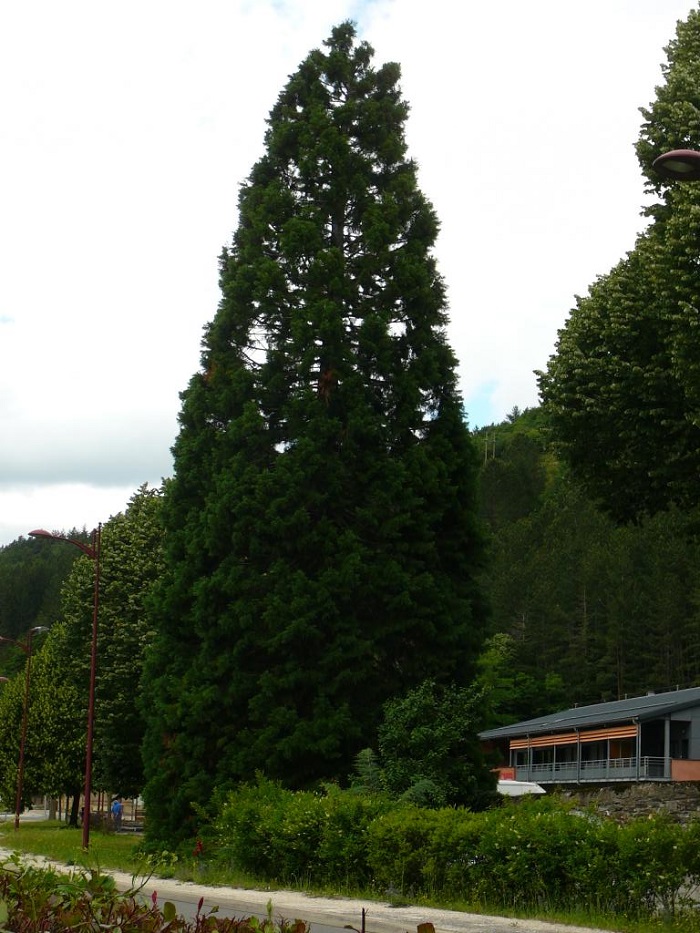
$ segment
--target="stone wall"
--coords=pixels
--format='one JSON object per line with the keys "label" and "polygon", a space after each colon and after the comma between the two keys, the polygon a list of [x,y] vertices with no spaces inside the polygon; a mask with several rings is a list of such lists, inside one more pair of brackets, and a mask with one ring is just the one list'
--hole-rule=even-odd
{"label": "stone wall", "polygon": [[558,794],[565,800],[572,800],[584,807],[593,807],[601,814],[621,822],[663,812],[668,813],[674,820],[685,823],[694,818],[700,818],[700,783],[694,782],[662,783],[644,782],[639,784],[606,786],[573,791],[561,788]]}

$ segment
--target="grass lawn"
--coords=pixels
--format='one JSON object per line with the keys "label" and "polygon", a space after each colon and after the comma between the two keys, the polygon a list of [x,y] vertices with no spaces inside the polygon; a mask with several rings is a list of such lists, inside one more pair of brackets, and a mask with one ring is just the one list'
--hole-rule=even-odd
{"label": "grass lawn", "polygon": [[131,834],[106,833],[91,829],[89,851],[85,852],[82,847],[82,829],[69,827],[58,821],[22,822],[16,832],[12,821],[0,823],[0,848],[8,850],[39,855],[80,868],[118,870],[130,873],[138,872],[145,867],[144,857],[137,851],[141,838]]}

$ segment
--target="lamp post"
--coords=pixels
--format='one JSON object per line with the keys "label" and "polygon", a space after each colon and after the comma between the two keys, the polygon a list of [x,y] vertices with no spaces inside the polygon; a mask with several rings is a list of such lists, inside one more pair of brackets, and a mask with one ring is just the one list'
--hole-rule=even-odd
{"label": "lamp post", "polygon": [[29,536],[53,540],[64,541],[75,546],[90,558],[94,565],[94,578],[92,632],[90,662],[90,679],[89,688],[84,791],[84,808],[82,830],[82,848],[89,848],[91,797],[95,695],[97,651],[99,592],[101,532],[102,527],[101,522],[92,533],[92,543],[88,545],[73,539],[51,533],[43,529],[39,529],[29,532]]}
{"label": "lamp post", "polygon": [[21,642],[0,635],[0,643],[7,644],[12,644],[23,650],[27,656],[21,730],[16,799],[14,828],[16,832],[19,828],[22,805],[24,766],[28,713],[32,652],[32,640],[35,635],[49,630],[43,626],[36,626],[28,631],[26,642]]}
{"label": "lamp post", "polygon": [[682,181],[691,181],[700,180],[700,151],[685,149],[679,149],[664,153],[656,158],[652,164],[654,169],[667,178]]}

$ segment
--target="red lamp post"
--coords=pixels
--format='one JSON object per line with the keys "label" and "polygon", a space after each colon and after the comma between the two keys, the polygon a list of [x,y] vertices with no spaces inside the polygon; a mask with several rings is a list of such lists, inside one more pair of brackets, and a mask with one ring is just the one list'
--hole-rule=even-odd
{"label": "red lamp post", "polygon": [[101,522],[92,533],[92,541],[90,545],[40,529],[29,532],[28,536],[68,542],[78,548],[94,562],[94,578],[92,632],[90,663],[90,677],[88,707],[84,793],[84,811],[82,829],[82,845],[85,850],[89,848],[91,797],[95,696],[97,652],[100,563],[101,531]]}
{"label": "red lamp post", "polygon": [[[14,828],[16,832],[19,828],[22,805],[25,751],[27,730],[32,652],[32,640],[35,635],[49,630],[43,626],[36,626],[28,631],[26,642],[21,642],[0,635],[0,643],[7,644],[12,644],[23,650],[27,656],[21,732],[16,799]],[[7,677],[0,680],[6,681]]]}

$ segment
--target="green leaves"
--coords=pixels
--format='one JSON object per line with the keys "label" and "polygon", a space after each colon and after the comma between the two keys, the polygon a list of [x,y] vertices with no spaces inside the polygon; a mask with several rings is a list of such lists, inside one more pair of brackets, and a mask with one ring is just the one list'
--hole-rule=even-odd
{"label": "green leaves", "polygon": [[698,499],[699,452],[698,387],[700,280],[699,275],[700,187],[662,179],[651,165],[659,154],[673,148],[700,148],[700,16],[695,9],[678,27],[676,37],[667,48],[669,59],[656,100],[646,111],[637,151],[651,190],[663,199],[646,211],[654,219],[631,253],[591,287],[588,295],[580,300],[560,334],[556,352],[539,378],[541,395],[561,448],[576,474],[617,521],[626,521],[667,508],[671,504],[690,508]]}
{"label": "green leaves", "polygon": [[483,696],[480,690],[473,688],[459,688],[454,685],[439,687],[433,682],[427,680],[402,698],[389,701],[384,708],[384,719],[379,730],[379,746],[383,783],[389,794],[429,806],[461,805],[479,809],[491,801],[495,790],[495,778],[486,769],[476,731],[482,726],[481,711]]}
{"label": "green leaves", "polygon": [[678,22],[676,34],[667,47],[667,64],[662,65],[664,83],[656,87],[656,100],[646,108],[640,108],[644,121],[637,146],[637,154],[647,180],[647,188],[657,194],[675,184],[661,178],[652,167],[653,160],[662,153],[673,149],[686,148],[695,149],[700,148],[700,18],[698,10],[691,10],[686,20]]}
{"label": "green leaves", "polygon": [[688,308],[695,306],[696,274],[679,274],[688,263],[671,239],[680,219],[668,224],[658,224],[638,240],[635,251],[590,289],[589,295],[578,302],[565,327],[560,331],[556,354],[550,359],[547,371],[539,374],[540,391],[556,438],[578,478],[617,520],[625,521],[666,508],[672,503],[684,506],[696,502],[700,439],[691,404],[696,368],[684,366],[685,361],[696,357],[698,349],[695,329],[687,326]]}
{"label": "green leaves", "polygon": [[[161,572],[160,554],[162,530],[159,521],[160,491],[143,486],[132,496],[126,511],[108,520],[102,531],[101,585],[98,618],[98,641],[95,719],[94,789],[107,789],[131,796],[139,793],[143,781],[140,748],[144,724],[137,705],[141,667],[150,632],[146,617],[146,604],[152,583]],[[89,557],[79,557],[62,591],[63,621],[55,623],[33,660],[28,730],[25,783],[28,795],[39,793],[71,795],[83,784],[94,592],[94,563]],[[14,714],[3,715],[0,730],[13,729]],[[0,703],[10,703],[18,688],[1,694]],[[13,742],[9,739],[1,747],[12,748]],[[0,757],[0,774],[4,768]]]}
{"label": "green leaves", "polygon": [[178,913],[173,902],[167,901],[159,908],[155,891],[149,901],[135,896],[138,892],[132,889],[122,893],[116,891],[114,878],[100,872],[59,874],[52,870],[32,868],[17,862],[3,864],[0,873],[0,928],[15,933],[37,933],[51,929],[60,930],[81,929],[122,931],[128,933],[195,933],[204,930],[225,933],[307,933],[309,926],[300,920],[272,920],[272,904],[268,904],[268,915],[263,920],[256,917],[241,918],[217,917],[215,907],[210,913],[202,909],[204,898],[200,899],[195,915],[191,920]]}

